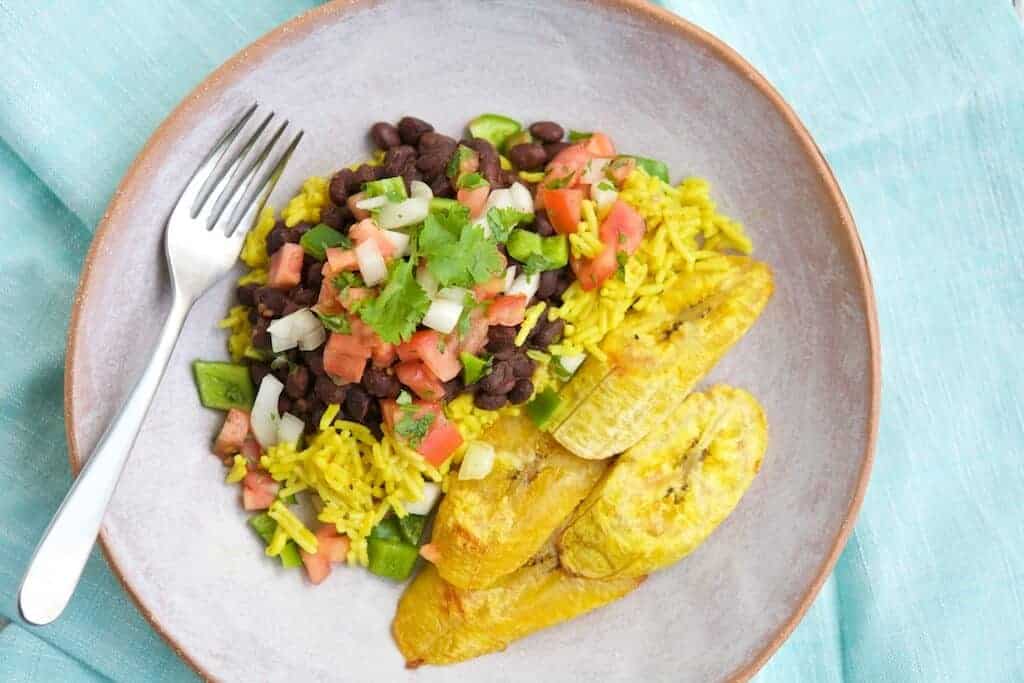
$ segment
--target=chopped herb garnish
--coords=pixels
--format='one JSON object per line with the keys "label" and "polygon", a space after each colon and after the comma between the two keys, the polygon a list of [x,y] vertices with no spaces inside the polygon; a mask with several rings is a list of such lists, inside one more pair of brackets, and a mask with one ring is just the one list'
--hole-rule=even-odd
{"label": "chopped herb garnish", "polygon": [[406,441],[410,447],[417,448],[425,437],[434,421],[435,414],[428,411],[417,417],[416,414],[419,409],[415,404],[402,407],[402,417],[396,422],[395,433]]}
{"label": "chopped herb garnish", "polygon": [[430,305],[430,299],[413,277],[413,264],[409,261],[401,260],[393,267],[389,275],[386,285],[377,297],[362,306],[359,311],[360,318],[376,331],[384,341],[395,344],[409,340]]}
{"label": "chopped herb garnish", "polygon": [[402,390],[396,400],[396,403],[401,406],[411,405],[412,401],[411,396],[407,390]]}
{"label": "chopped herb garnish", "polygon": [[329,315],[318,312],[316,314],[327,331],[343,334],[347,334],[351,333],[351,327],[348,318],[345,314]]}
{"label": "chopped herb garnish", "polygon": [[533,214],[521,211],[511,207],[503,208],[494,207],[487,212],[487,220],[491,235],[497,242],[502,243],[506,242],[512,229],[521,224],[532,222],[534,218]]}
{"label": "chopped herb garnish", "polygon": [[489,186],[489,183],[478,173],[472,173],[468,174],[464,174],[459,176],[456,184],[458,189],[466,189],[470,190],[479,188],[480,187]]}
{"label": "chopped herb garnish", "polygon": [[609,180],[603,180],[598,183],[597,188],[602,191],[614,191],[615,187]]}
{"label": "chopped herb garnish", "polygon": [[485,236],[481,226],[469,224],[468,213],[462,206],[460,210],[442,211],[428,215],[418,236],[419,254],[426,259],[429,270],[442,286],[471,287],[475,284],[488,280],[502,271],[502,259],[494,239]]}
{"label": "chopped herb garnish", "polygon": [[478,304],[472,294],[467,293],[464,298],[463,308],[456,326],[460,339],[465,339],[469,332],[471,317],[473,311]]}
{"label": "chopped herb garnish", "polygon": [[573,130],[570,130],[568,136],[570,142],[577,142],[588,139],[592,137],[593,133]]}
{"label": "chopped herb garnish", "polygon": [[333,278],[332,282],[336,290],[340,293],[351,287],[364,287],[365,283],[360,275],[356,273],[346,271],[338,274]]}

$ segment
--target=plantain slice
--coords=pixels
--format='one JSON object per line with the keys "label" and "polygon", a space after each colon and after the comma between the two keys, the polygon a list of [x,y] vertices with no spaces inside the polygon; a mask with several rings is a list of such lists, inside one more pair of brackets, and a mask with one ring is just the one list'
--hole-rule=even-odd
{"label": "plantain slice", "polygon": [[572,517],[558,541],[560,561],[567,571],[586,578],[605,579],[645,575],[681,559],[698,547],[733,510],[759,470],[767,443],[767,425],[763,410],[755,398],[742,390],[718,384],[704,393],[692,393],[664,422],[620,457]]}
{"label": "plantain slice", "polygon": [[606,468],[605,463],[577,458],[536,427],[526,416],[503,416],[481,438],[495,448],[495,464],[488,476],[480,480],[454,480],[440,505],[433,529],[431,544],[435,553],[437,570],[446,581],[462,588],[483,588],[520,567],[532,557],[598,481]]}
{"label": "plantain slice", "polygon": [[444,581],[432,565],[426,566],[408,587],[399,602],[392,628],[393,636],[409,667],[415,667],[421,664],[451,664],[503,649],[515,639],[582,614],[626,595],[643,581],[643,576],[601,581],[572,576],[560,568],[553,544],[548,543],[524,566],[502,578],[490,588],[475,590],[460,589]]}
{"label": "plantain slice", "polygon": [[600,345],[608,361],[591,356],[561,392],[560,408],[552,418],[551,435],[571,452],[586,459],[604,459],[628,449],[648,433],[748,330],[760,314],[773,292],[772,272],[767,265],[746,257],[724,256],[727,267],[719,271],[687,275],[662,295],[662,306],[652,311],[633,311]]}

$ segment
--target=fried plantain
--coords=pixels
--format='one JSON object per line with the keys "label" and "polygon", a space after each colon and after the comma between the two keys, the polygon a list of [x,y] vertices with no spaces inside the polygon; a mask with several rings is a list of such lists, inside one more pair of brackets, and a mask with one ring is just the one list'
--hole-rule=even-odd
{"label": "fried plantain", "polygon": [[685,276],[662,295],[662,306],[652,311],[632,311],[618,328],[609,334],[600,346],[608,361],[591,356],[562,390],[560,407],[552,419],[551,435],[571,452],[586,459],[605,459],[634,445],[659,422],[748,330],[760,314],[773,292],[772,272],[767,265],[746,257],[726,256],[726,269]]}
{"label": "fried plantain", "polygon": [[571,518],[558,541],[560,561],[567,571],[586,578],[605,579],[645,575],[680,559],[696,549],[733,510],[760,468],[767,443],[767,424],[763,410],[755,398],[742,390],[718,384],[704,393],[693,393],[658,427],[620,457]]}
{"label": "fried plantain", "polygon": [[392,628],[393,636],[409,667],[425,664],[451,664],[503,649],[512,641],[536,631],[582,614],[626,595],[643,581],[643,577],[622,578],[609,581],[592,580],[570,575],[560,568],[554,547],[550,542],[524,566],[502,578],[490,588],[475,590],[460,589],[444,581],[432,565],[426,566],[408,587],[399,602]]}
{"label": "fried plantain", "polygon": [[440,506],[434,525],[431,543],[439,573],[447,581],[462,588],[483,588],[517,569],[535,555],[555,530],[594,486],[606,468],[606,463],[578,459],[547,435],[539,431],[526,416],[504,416],[490,427],[481,439],[494,447],[496,455],[492,471],[481,480],[454,480]]}

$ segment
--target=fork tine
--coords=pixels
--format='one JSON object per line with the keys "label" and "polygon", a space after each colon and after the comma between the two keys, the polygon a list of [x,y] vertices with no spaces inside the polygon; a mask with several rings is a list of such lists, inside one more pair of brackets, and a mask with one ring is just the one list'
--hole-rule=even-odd
{"label": "fork tine", "polygon": [[197,168],[180,196],[177,206],[186,208],[189,214],[192,215],[192,207],[203,188],[240,131],[252,116],[258,105],[254,102],[236,122],[223,133]]}
{"label": "fork tine", "polygon": [[270,140],[263,148],[243,177],[219,214],[215,228],[225,234],[230,234],[226,227],[231,224],[231,220],[242,200],[248,195],[252,187],[270,154],[276,146],[279,139],[289,124],[286,120],[272,136]]}
{"label": "fork tine", "polygon": [[257,190],[256,194],[247,205],[240,219],[231,227],[230,238],[239,244],[253,224],[258,213],[262,209],[287,165],[295,149],[304,135],[304,131],[300,130],[278,160],[270,174],[263,180],[262,184]]}
{"label": "fork tine", "polygon": [[261,136],[275,114],[271,112],[250,136],[234,156],[220,175],[213,188],[206,194],[205,198],[200,198],[201,204],[195,218],[203,222],[208,229],[213,226],[222,212],[226,199],[230,198],[229,188],[233,187],[243,163],[253,146]]}

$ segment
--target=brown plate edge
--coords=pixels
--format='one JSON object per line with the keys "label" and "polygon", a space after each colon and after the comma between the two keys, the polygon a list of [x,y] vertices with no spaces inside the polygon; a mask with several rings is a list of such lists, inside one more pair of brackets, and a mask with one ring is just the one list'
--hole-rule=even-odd
{"label": "brown plate edge", "polygon": [[[838,211],[853,253],[865,310],[871,358],[870,401],[867,428],[867,440],[857,486],[850,501],[846,517],[819,571],[791,616],[754,658],[731,675],[731,681],[748,681],[758,672],[789,636],[803,617],[831,572],[848,540],[864,497],[873,463],[877,438],[881,396],[881,356],[875,296],[865,253],[848,204],[826,159],[801,121],[771,83],[734,50],[712,34],[665,9],[641,0],[595,0],[617,10],[646,16],[668,26],[683,37],[705,45],[764,94],[794,131],[821,177]],[[234,71],[294,35],[310,31],[325,17],[346,12],[356,7],[376,4],[377,0],[335,0],[309,10],[275,28],[238,52],[197,85],[160,125],[133,161],[114,194],[99,224],[84,262],[70,318],[64,378],[64,419],[72,471],[76,476],[81,466],[71,406],[75,373],[75,350],[83,300],[88,296],[88,283],[94,261],[110,228],[121,210],[120,200],[135,183],[141,182],[149,157],[157,153],[174,139],[173,132],[182,118],[208,96],[230,81]],[[105,530],[100,529],[100,544],[107,562],[121,585],[144,617],[177,654],[204,680],[213,679],[161,626],[152,612],[144,605],[127,580],[108,547]]]}

